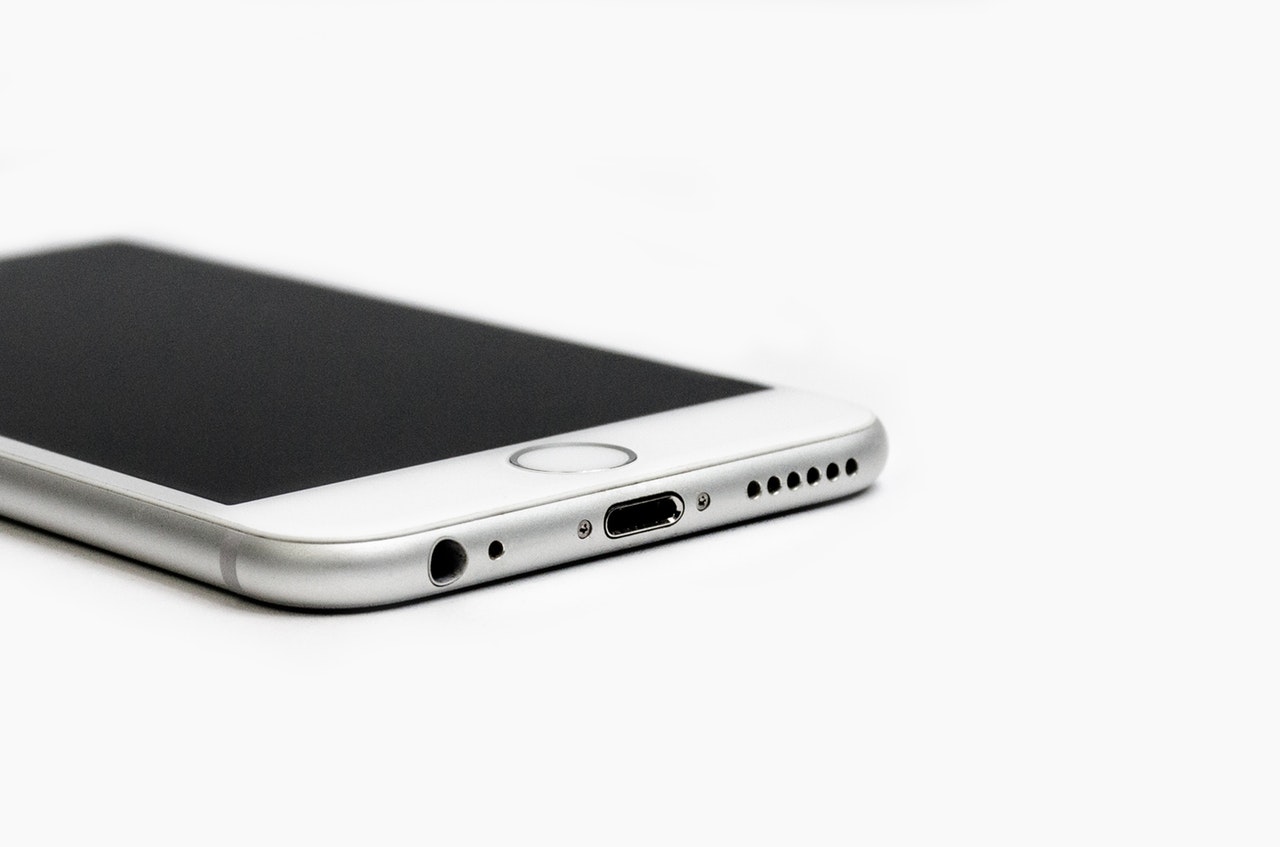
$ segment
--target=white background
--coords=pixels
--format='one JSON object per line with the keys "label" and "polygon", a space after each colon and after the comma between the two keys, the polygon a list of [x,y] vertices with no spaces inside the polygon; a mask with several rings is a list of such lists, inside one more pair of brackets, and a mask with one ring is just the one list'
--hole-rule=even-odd
{"label": "white background", "polygon": [[0,840],[7,844],[169,843],[1274,844],[1280,836],[1280,557],[1277,553],[1277,331],[1280,33],[1275,2],[527,2],[4,5],[0,22],[0,255],[120,234],[710,369],[844,396],[875,408],[892,434],[890,465],[873,491],[849,502],[422,604],[369,614],[314,616],[275,611],[10,522],[0,522]]}

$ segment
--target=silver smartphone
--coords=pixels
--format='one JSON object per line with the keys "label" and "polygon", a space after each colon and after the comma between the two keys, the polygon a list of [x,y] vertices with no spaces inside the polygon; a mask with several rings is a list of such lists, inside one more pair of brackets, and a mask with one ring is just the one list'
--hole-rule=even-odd
{"label": "silver smartphone", "polygon": [[128,243],[112,242],[0,260],[0,514],[264,601],[313,609],[367,607],[417,599],[849,496],[871,484],[887,460],[885,429],[869,411],[845,402],[707,373]]}

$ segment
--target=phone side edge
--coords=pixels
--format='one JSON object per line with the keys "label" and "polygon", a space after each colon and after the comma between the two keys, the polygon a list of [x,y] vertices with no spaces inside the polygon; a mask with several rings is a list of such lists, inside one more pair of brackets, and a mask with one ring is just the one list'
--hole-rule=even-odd
{"label": "phone side edge", "polygon": [[[888,442],[883,425],[878,422],[847,435],[695,469],[461,523],[415,536],[349,544],[294,544],[245,535],[237,549],[234,567],[239,590],[250,596],[285,605],[319,608],[350,608],[402,602],[456,591],[843,499],[872,485],[887,462]],[[622,537],[611,537],[605,530],[606,515],[613,505],[662,494],[676,494],[683,503],[683,513],[673,525]],[[462,574],[445,585],[433,584],[430,572],[433,553],[440,541],[449,540],[466,552]],[[502,554],[490,559],[487,550],[497,541]],[[761,487],[755,497],[749,492],[753,481]],[[819,472],[819,479],[810,483],[810,470]]]}
{"label": "phone side edge", "polygon": [[[255,536],[0,457],[0,512],[17,520],[262,601],[299,608],[338,609],[373,607],[419,599],[685,536],[846,497],[871,485],[886,464],[888,445],[884,427],[879,422],[842,436],[620,486],[403,537],[368,541],[308,543]],[[683,512],[674,525],[614,539],[604,529],[605,516],[611,505],[662,492],[675,492],[683,500]],[[440,585],[432,581],[432,553],[444,538],[459,543],[467,561],[458,577]],[[490,558],[489,550],[494,541],[502,545],[500,555]],[[584,535],[582,521],[592,524]]]}

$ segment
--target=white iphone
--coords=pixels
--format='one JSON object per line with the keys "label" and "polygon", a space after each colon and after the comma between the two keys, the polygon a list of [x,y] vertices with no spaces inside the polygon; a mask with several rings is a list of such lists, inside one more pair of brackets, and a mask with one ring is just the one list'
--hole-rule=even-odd
{"label": "white iphone", "polygon": [[869,411],[844,402],[706,373],[131,244],[106,243],[0,260],[0,513],[266,602],[302,607],[349,608],[398,603],[845,497],[870,485],[886,462],[884,428]]}

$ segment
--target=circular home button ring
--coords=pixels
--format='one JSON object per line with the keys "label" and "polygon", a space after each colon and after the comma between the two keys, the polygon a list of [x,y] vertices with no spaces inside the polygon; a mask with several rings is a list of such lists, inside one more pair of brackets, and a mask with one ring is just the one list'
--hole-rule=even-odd
{"label": "circular home button ring", "polygon": [[519,450],[510,457],[511,464],[523,469],[546,473],[586,473],[614,469],[636,461],[637,455],[633,450],[614,445],[597,443],[557,443],[530,447]]}

